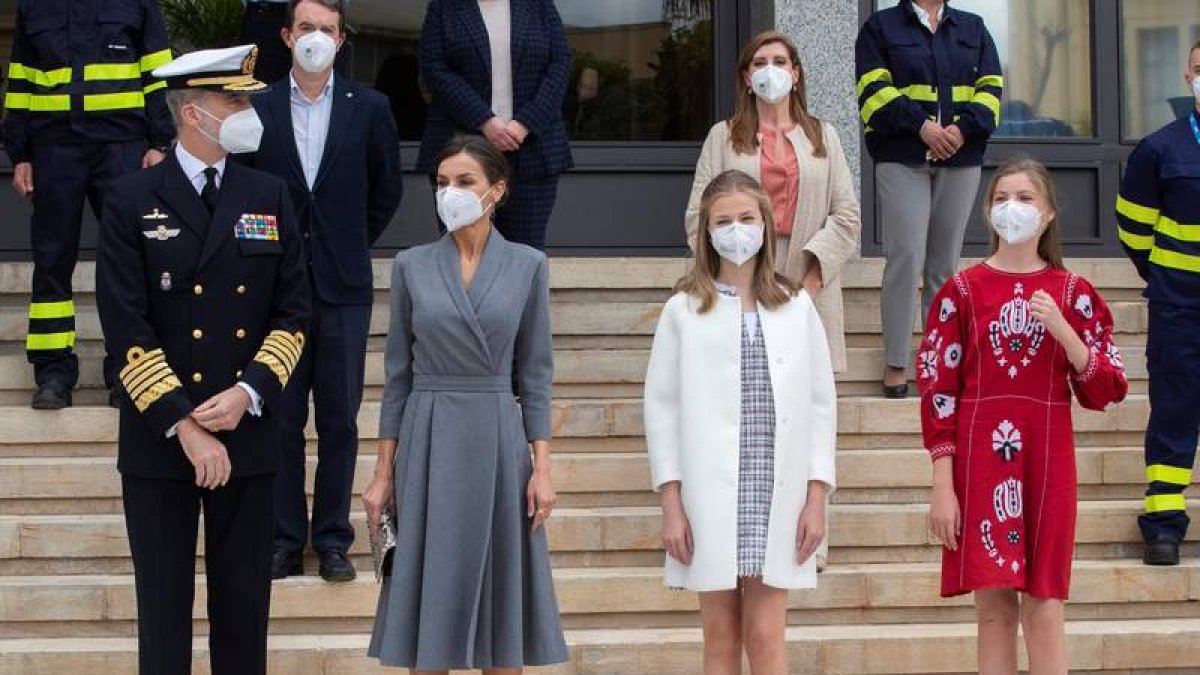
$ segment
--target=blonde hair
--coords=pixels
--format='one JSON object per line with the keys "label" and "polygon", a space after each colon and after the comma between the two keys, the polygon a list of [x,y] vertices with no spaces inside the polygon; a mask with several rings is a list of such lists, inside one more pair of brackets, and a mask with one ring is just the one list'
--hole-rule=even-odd
{"label": "blonde hair", "polygon": [[733,149],[740,154],[753,154],[759,145],[757,137],[759,121],[755,94],[745,86],[744,77],[748,75],[753,64],[755,54],[764,46],[777,43],[783,45],[788,52],[792,65],[798,70],[798,79],[789,96],[789,109],[791,118],[803,129],[813,149],[813,156],[819,158],[827,156],[821,120],[810,114],[808,109],[806,75],[796,46],[785,34],[775,31],[768,31],[759,34],[750,40],[740,54],[737,66],[738,79],[736,85],[736,109],[734,117],[728,122]]}
{"label": "blonde hair", "polygon": [[764,243],[754,258],[755,268],[753,290],[756,300],[767,309],[774,309],[788,302],[798,291],[798,286],[786,277],[775,272],[775,241],[773,215],[769,198],[756,179],[740,171],[730,170],[717,175],[704,190],[700,202],[694,261],[687,274],[676,283],[675,292],[683,292],[700,299],[699,313],[706,313],[712,309],[719,294],[715,283],[720,267],[720,257],[713,245],[709,229],[712,206],[720,198],[734,194],[746,194],[754,198],[762,215],[764,230]]}
{"label": "blonde hair", "polygon": [[[1052,178],[1045,166],[1032,158],[1018,156],[1005,161],[997,168],[988,185],[983,203],[983,213],[985,221],[989,220],[993,201],[1000,180],[1006,177],[1023,174],[1028,177],[1055,214],[1049,221],[1038,242],[1038,255],[1054,269],[1065,269],[1063,261],[1059,220],[1059,209],[1056,189]],[[991,250],[994,254],[999,246],[999,237],[993,229],[991,236]]]}

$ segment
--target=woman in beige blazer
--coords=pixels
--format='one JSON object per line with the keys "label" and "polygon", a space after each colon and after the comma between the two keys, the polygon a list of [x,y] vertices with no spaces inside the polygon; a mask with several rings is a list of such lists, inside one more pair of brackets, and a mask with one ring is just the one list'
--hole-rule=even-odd
{"label": "woman in beige blazer", "polygon": [[[695,248],[700,198],[711,179],[727,170],[739,169],[765,184],[777,213],[794,211],[790,227],[775,228],[778,271],[802,283],[814,301],[824,327],[836,373],[847,368],[840,275],[847,261],[858,252],[861,227],[859,202],[836,129],[808,114],[805,76],[795,45],[785,35],[771,31],[755,36],[743,50],[737,66],[744,86],[739,86],[735,118],[717,123],[709,132],[698,161],[693,186],[685,217],[689,246]],[[783,175],[780,165],[790,165],[788,177],[798,173],[798,187],[781,189],[763,171],[765,153],[769,172]],[[774,145],[764,147],[764,139],[774,140]]]}

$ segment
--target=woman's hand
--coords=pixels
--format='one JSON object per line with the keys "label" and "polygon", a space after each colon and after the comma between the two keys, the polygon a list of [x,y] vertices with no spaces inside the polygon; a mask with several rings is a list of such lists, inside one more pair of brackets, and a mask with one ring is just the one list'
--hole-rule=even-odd
{"label": "woman's hand", "polygon": [[811,299],[815,300],[824,289],[823,273],[819,261],[814,256],[803,278],[802,285]]}
{"label": "woman's hand", "polygon": [[1044,290],[1038,289],[1031,298],[1030,305],[1033,316],[1041,322],[1056,340],[1063,343],[1067,334],[1075,335],[1074,331],[1063,315],[1059,307],[1051,295]]}
{"label": "woman's hand", "polygon": [[527,493],[528,517],[533,519],[531,530],[536,532],[545,522],[549,518],[557,500],[557,496],[552,484],[549,465],[538,464],[527,486]]}
{"label": "woman's hand", "polygon": [[962,531],[962,523],[960,507],[951,483],[935,483],[932,494],[929,518],[929,529],[932,537],[941,543],[952,551],[956,551]]}
{"label": "woman's hand", "polygon": [[672,482],[663,487],[662,500],[663,517],[662,522],[662,542],[668,554],[679,562],[685,565],[691,565],[694,548],[694,544],[690,524],[686,515],[679,490],[680,486],[678,482]]}
{"label": "woman's hand", "polygon": [[377,472],[363,493],[362,501],[368,517],[369,526],[373,530],[379,527],[382,514],[394,504],[394,492],[393,479],[390,473],[382,473]]}
{"label": "woman's hand", "polygon": [[796,535],[796,548],[797,564],[803,565],[816,551],[826,536],[826,516],[825,512],[828,488],[825,484],[818,481],[814,481],[809,484],[808,496],[799,518]]}

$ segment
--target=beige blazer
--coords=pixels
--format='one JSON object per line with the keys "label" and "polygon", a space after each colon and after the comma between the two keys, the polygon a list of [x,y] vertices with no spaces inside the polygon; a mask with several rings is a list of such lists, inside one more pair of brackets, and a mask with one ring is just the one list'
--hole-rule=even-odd
{"label": "beige blazer", "polygon": [[[820,262],[825,288],[814,301],[824,327],[835,372],[843,372],[846,368],[843,305],[840,276],[845,266],[859,251],[861,228],[860,204],[837,132],[830,124],[822,123],[827,151],[826,158],[814,157],[809,139],[798,125],[788,136],[798,157],[800,180],[797,208],[787,260],[783,269],[786,275],[797,281],[803,279],[808,261],[805,252],[811,253]],[[713,126],[704,143],[696,168],[693,186],[686,213],[685,224],[689,245],[694,251],[698,222],[700,197],[711,179],[727,170],[740,170],[760,181],[760,152],[749,155],[735,153],[729,137],[729,123],[722,121]]]}

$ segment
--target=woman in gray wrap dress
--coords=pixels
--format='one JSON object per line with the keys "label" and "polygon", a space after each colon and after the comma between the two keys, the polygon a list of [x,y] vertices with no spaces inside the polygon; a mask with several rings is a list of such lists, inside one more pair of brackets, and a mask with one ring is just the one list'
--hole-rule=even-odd
{"label": "woman in gray wrap dress", "polygon": [[481,669],[493,675],[519,673],[522,667],[564,662],[568,657],[559,619],[544,523],[555,501],[550,475],[552,349],[549,313],[548,263],[541,251],[506,241],[492,226],[490,216],[508,184],[504,157],[482,138],[456,138],[438,160],[439,213],[451,233],[432,243],[401,252],[394,260],[377,470],[363,498],[373,527],[383,509],[396,506],[397,545],[391,574],[382,587],[369,653],[387,666],[408,667],[415,673],[433,673],[456,669]]}

